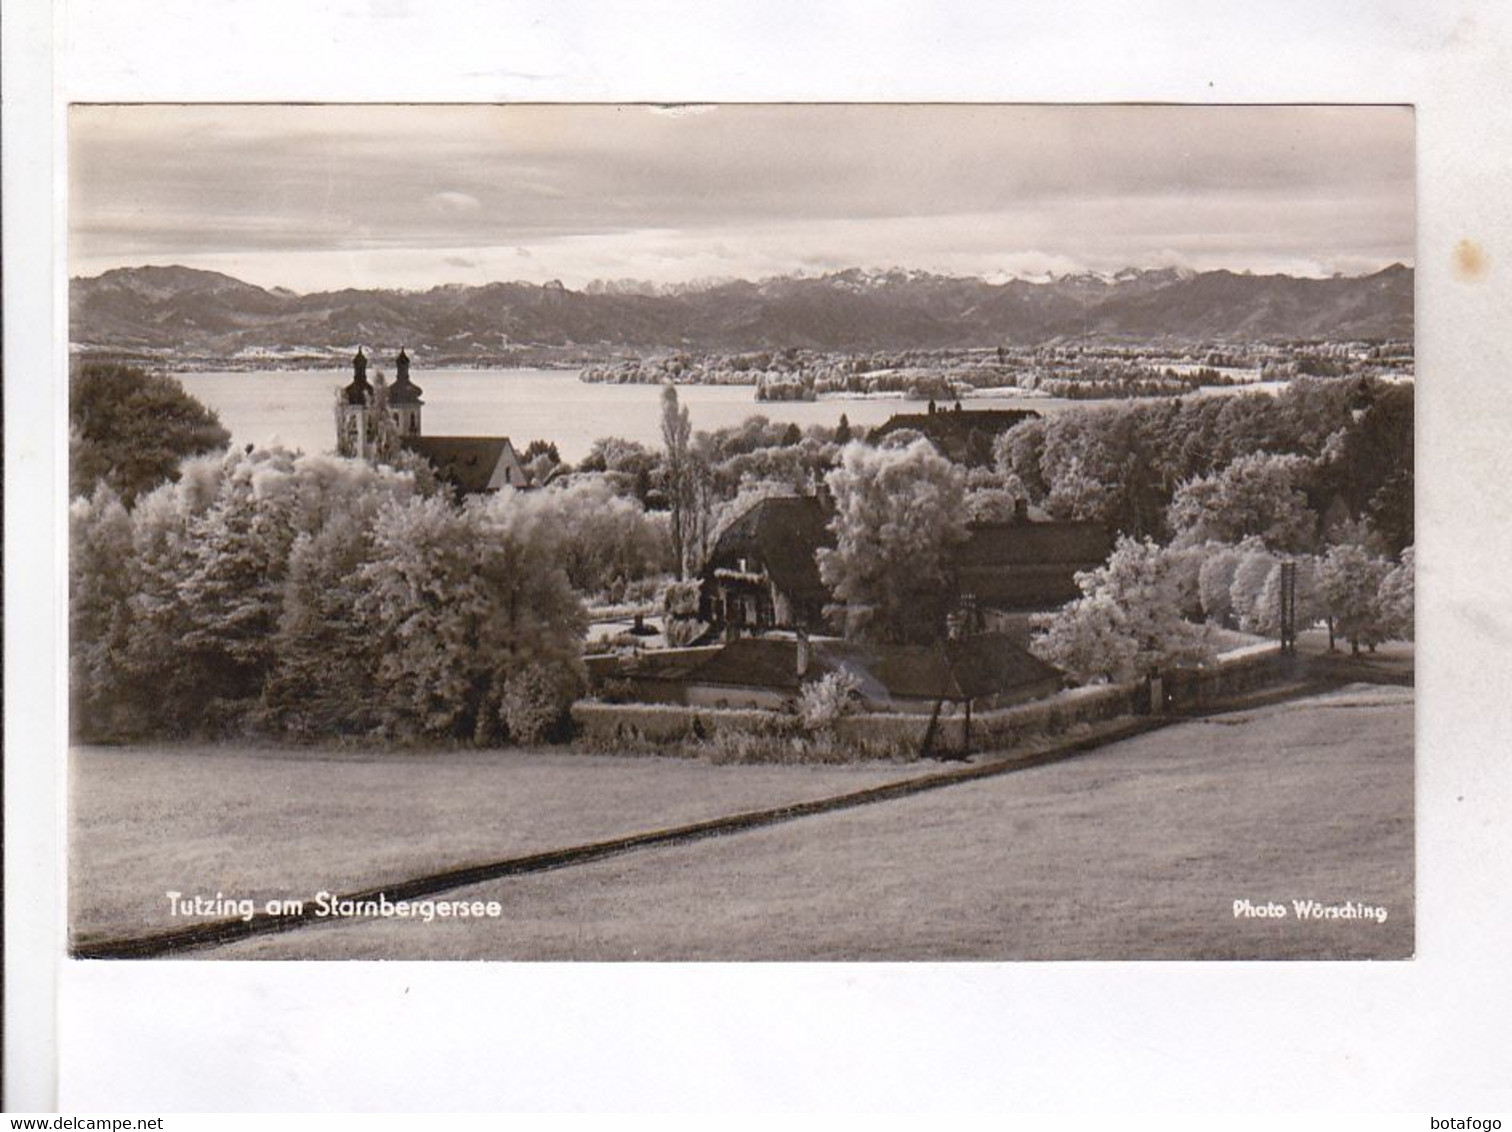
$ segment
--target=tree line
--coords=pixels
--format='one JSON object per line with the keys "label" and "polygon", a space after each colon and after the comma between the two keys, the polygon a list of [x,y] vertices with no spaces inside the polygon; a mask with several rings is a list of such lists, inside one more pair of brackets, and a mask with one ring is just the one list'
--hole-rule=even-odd
{"label": "tree line", "polygon": [[1041,617],[1036,653],[1082,680],[1126,680],[1211,657],[1204,623],[1270,636],[1279,634],[1282,562],[1295,562],[1298,628],[1323,622],[1356,653],[1391,639],[1412,639],[1414,603],[1412,387],[1374,382],[1299,380],[1277,396],[1245,395],[1173,405],[1119,407],[1021,425],[1001,439],[997,453],[1053,514],[1105,523],[1121,537],[1104,567],[1077,577],[1082,597],[1055,614]]}
{"label": "tree line", "polygon": [[[875,447],[857,442],[849,427],[800,429],[758,417],[716,432],[696,431],[673,386],[664,391],[661,449],[605,437],[569,475],[547,441],[526,449],[543,489],[455,502],[423,464],[393,466],[271,449],[227,452],[220,423],[167,378],[86,368],[75,376],[70,579],[74,717],[83,738],[263,731],[299,737],[379,734],[393,739],[535,742],[555,729],[580,688],[587,602],[696,573],[724,526],[764,495],[812,492],[822,481],[833,497],[835,545],[818,562],[847,636],[912,641],[942,632],[950,614],[949,554],[971,521],[1009,521],[1027,501],[1060,518],[1097,521],[1122,536],[1109,563],[1079,579],[1084,597],[1045,623],[1039,653],[1083,680],[1126,677],[1201,654],[1201,622],[1271,633],[1281,560],[1298,560],[1302,617],[1326,619],[1358,649],[1412,630],[1412,388],[1367,381],[1300,380],[1285,392],[1109,406],[1023,422],[998,439],[990,466],[954,465],[917,433],[897,432]],[[667,589],[680,608],[691,602],[687,585]]]}
{"label": "tree line", "polygon": [[536,742],[558,724],[580,686],[585,599],[619,577],[657,575],[666,569],[665,533],[634,504],[592,479],[536,492],[507,492],[456,503],[447,491],[426,488],[412,472],[329,455],[304,455],[273,448],[190,458],[175,481],[162,484],[127,506],[108,483],[74,501],[71,511],[70,615],[76,720],[84,737],[236,733],[251,730],[301,737],[377,734],[394,739]]}

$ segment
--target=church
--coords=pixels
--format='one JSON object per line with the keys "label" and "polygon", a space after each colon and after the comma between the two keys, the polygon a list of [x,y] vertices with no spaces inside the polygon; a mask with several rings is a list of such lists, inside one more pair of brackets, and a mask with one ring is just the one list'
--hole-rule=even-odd
{"label": "church", "polygon": [[410,359],[402,347],[395,360],[396,380],[388,386],[379,373],[371,383],[367,376],[368,359],[360,346],[353,360],[353,380],[338,390],[336,406],[337,454],[379,460],[407,450],[429,461],[440,479],[461,496],[529,487],[530,479],[509,437],[425,436],[422,429],[423,392],[410,378]]}

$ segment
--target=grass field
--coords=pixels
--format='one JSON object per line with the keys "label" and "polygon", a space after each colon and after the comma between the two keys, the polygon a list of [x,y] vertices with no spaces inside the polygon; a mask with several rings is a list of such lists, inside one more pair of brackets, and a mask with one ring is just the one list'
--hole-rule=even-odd
{"label": "grass field", "polygon": [[509,751],[454,751],[422,754],[183,746],[163,748],[82,747],[72,751],[70,802],[70,925],[75,941],[184,926],[193,920],[170,916],[166,892],[256,899],[313,897],[320,889],[343,892],[447,868],[844,792],[919,773],[919,767],[873,763],[851,767],[716,766],[694,761]]}
{"label": "grass field", "polygon": [[[1332,695],[1180,724],[1064,762],[864,808],[802,819],[781,826],[458,890],[443,898],[498,899],[506,912],[500,920],[327,922],[195,954],[203,958],[743,959],[1399,958],[1413,953],[1412,697],[1410,689],[1357,686]],[[530,757],[533,795],[623,801],[587,821],[579,804],[533,822],[531,835],[557,841],[658,824],[636,801],[676,793],[689,813],[735,812],[759,801],[916,773],[919,768],[817,771]],[[404,806],[391,803],[376,814],[358,807],[338,834],[308,829],[309,818],[285,814],[280,851],[259,853],[265,875],[274,863],[296,893],[330,886],[326,844],[348,865],[383,856],[396,866],[419,857],[394,837]],[[1387,908],[1387,921],[1234,918],[1237,899],[1366,903]],[[130,893],[119,881],[89,883],[99,858],[80,860],[77,891],[110,895],[80,908],[112,909],[118,925]],[[163,855],[163,839],[137,833],[141,853]],[[428,862],[446,850],[445,839],[427,839]],[[132,752],[80,752],[120,760]],[[206,829],[202,855],[219,839]],[[486,809],[474,799],[455,813]],[[181,756],[155,753],[153,766]],[[160,878],[166,865],[139,871]],[[499,786],[500,798],[526,796]]]}

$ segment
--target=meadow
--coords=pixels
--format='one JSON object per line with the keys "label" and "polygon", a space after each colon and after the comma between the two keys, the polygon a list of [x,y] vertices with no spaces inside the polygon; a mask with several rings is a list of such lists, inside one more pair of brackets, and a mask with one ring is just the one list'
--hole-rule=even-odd
{"label": "meadow", "polygon": [[[1181,723],[1059,763],[755,831],[445,892],[446,899],[499,900],[504,916],[485,920],[368,920],[325,923],[192,954],[196,957],[304,959],[762,960],[1404,958],[1414,951],[1412,689],[1354,685],[1338,692]],[[629,760],[533,752],[448,752],[426,756],[207,748],[75,750],[71,918],[76,938],[171,927],[164,890],[258,897],[332,892],[455,865],[851,790],[924,772],[923,766],[749,767],[652,758]],[[1299,920],[1292,900],[1385,907],[1386,920]],[[1284,905],[1284,918],[1235,917],[1236,900]]]}

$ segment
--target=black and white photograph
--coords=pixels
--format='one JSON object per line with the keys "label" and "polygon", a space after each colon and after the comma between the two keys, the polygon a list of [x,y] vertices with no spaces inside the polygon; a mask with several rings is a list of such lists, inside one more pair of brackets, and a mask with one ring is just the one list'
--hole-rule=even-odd
{"label": "black and white photograph", "polygon": [[1415,112],[1400,105],[794,104],[78,104],[68,109],[68,948],[80,959],[628,961],[1410,960],[1415,952],[1414,664]]}

